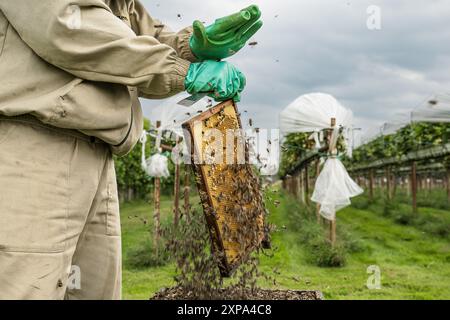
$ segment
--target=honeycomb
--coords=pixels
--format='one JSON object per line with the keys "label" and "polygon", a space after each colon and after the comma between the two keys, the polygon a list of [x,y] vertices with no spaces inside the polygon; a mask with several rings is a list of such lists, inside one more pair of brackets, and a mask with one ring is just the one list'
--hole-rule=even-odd
{"label": "honeycomb", "polygon": [[[218,258],[219,266],[222,276],[229,276],[250,254],[254,250],[258,248],[265,236],[264,223],[265,210],[261,193],[259,178],[254,169],[248,162],[248,146],[242,133],[239,114],[233,101],[227,101],[210,108],[182,125],[190,135],[185,141],[190,141],[190,150],[193,163],[193,167],[206,220],[211,239],[213,254]],[[220,131],[221,135],[209,136],[210,129],[214,129],[216,134]],[[230,134],[228,130],[234,130],[234,134]]]}

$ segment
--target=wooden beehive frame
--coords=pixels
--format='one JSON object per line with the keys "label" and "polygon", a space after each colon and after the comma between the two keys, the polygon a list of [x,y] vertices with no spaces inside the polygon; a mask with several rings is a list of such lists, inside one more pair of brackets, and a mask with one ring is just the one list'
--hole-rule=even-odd
{"label": "wooden beehive frame", "polygon": [[[249,255],[264,240],[264,219],[265,211],[262,197],[259,188],[259,180],[248,161],[248,145],[244,143],[245,164],[234,165],[233,168],[239,167],[241,171],[236,171],[238,175],[246,172],[248,180],[247,186],[252,185],[251,190],[239,190],[247,195],[252,195],[252,201],[244,206],[238,220],[233,220],[235,213],[231,214],[231,204],[222,206],[217,201],[217,194],[213,191],[210,165],[202,163],[195,164],[195,152],[202,152],[203,140],[203,129],[209,121],[226,113],[234,117],[233,121],[234,127],[229,129],[242,129],[238,111],[233,101],[229,100],[214,106],[183,124],[185,135],[189,132],[190,137],[185,137],[190,144],[189,148],[191,153],[192,167],[194,171],[204,212],[210,235],[213,253],[219,259],[219,268],[222,276],[229,276]],[[250,234],[249,229],[254,233],[245,242],[245,248],[236,249],[236,243],[241,243],[225,236],[224,229],[233,225],[233,221],[237,221],[248,214],[248,219],[257,218],[250,221],[250,226],[243,226],[235,223],[238,228],[245,229],[245,232]],[[228,189],[228,198],[239,197],[242,204],[243,198],[239,196],[236,189]],[[197,141],[199,136],[197,131],[199,122],[202,124],[201,141]],[[223,165],[222,178],[226,171],[231,166]],[[240,230],[234,230],[227,233],[237,234]],[[221,191],[227,189],[227,185],[223,183]],[[235,175],[230,179],[236,179]],[[233,210],[236,210],[236,203]],[[221,197],[223,192],[219,192]]]}

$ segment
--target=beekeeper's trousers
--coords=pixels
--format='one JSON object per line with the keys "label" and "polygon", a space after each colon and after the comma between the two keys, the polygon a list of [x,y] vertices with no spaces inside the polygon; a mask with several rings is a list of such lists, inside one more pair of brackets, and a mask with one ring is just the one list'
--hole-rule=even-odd
{"label": "beekeeper's trousers", "polygon": [[114,165],[110,150],[106,144],[91,139],[75,131],[57,129],[19,121],[0,120],[0,299],[121,299],[121,245],[119,209]]}

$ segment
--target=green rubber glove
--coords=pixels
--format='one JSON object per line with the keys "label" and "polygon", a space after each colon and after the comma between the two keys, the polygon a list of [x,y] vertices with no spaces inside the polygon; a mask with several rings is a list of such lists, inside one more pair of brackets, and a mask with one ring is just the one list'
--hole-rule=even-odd
{"label": "green rubber glove", "polygon": [[246,82],[245,76],[235,67],[231,64],[223,61],[220,62],[208,60],[200,63],[192,63],[185,79],[185,87],[187,92],[191,94],[202,93],[210,93],[207,95],[218,101],[223,101],[233,98],[235,102],[240,102],[240,94],[244,89]]}
{"label": "green rubber glove", "polygon": [[246,43],[262,26],[262,21],[258,21],[262,14],[257,5],[252,5],[247,8],[239,12],[229,16],[218,19],[214,23],[205,29],[204,25],[198,20],[193,23],[194,32],[190,39],[190,46],[193,53],[199,60],[220,60],[231,56],[244,47]]}

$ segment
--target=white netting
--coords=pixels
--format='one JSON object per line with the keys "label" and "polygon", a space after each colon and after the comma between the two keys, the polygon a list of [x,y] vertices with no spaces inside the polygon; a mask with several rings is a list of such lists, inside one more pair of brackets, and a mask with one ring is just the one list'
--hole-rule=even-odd
{"label": "white netting", "polygon": [[351,157],[351,139],[352,122],[353,116],[351,111],[343,107],[335,98],[330,95],[322,93],[313,93],[305,95],[299,97],[281,112],[280,117],[280,127],[283,133],[310,132],[314,132],[312,137],[316,143],[317,148],[320,144],[320,136],[319,131],[331,128],[331,119],[333,118],[337,121],[331,137],[329,153],[332,156],[326,160],[323,169],[320,173],[316,182],[314,193],[311,199],[321,205],[320,213],[324,218],[334,220],[336,211],[350,204],[350,198],[361,193],[362,189],[351,179],[340,160],[337,159],[333,156],[337,153],[335,149],[340,127],[345,138]]}
{"label": "white netting", "polygon": [[336,158],[327,159],[321,172],[316,182],[314,191],[311,198],[313,202],[320,203],[320,214],[325,218],[329,220],[334,220],[336,212],[337,211],[351,204],[350,198],[361,194],[363,191],[351,178],[340,160]]}
{"label": "white netting", "polygon": [[280,114],[280,129],[285,134],[299,132],[316,132],[312,137],[315,141],[316,148],[319,148],[321,139],[319,131],[331,128],[331,118],[336,119],[336,126],[343,128],[342,133],[348,147],[346,152],[351,158],[352,152],[352,130],[353,114],[351,110],[344,108],[332,95],[321,93],[312,93],[310,94],[302,95],[286,107]]}
{"label": "white netting", "polygon": [[284,109],[280,114],[280,128],[283,133],[302,132],[312,132],[330,128],[330,119],[335,117],[337,126],[341,126],[347,128],[351,127],[353,116],[351,110],[344,108],[333,96],[322,93],[311,93],[299,97]]}
{"label": "white netting", "polygon": [[145,147],[147,139],[147,133],[143,131],[140,141],[142,146],[141,157],[141,167],[149,176],[154,177],[162,177],[166,178],[170,175],[168,167],[168,158],[160,153],[156,153],[148,158],[146,158],[145,151]]}
{"label": "white netting", "polygon": [[165,156],[161,154],[157,153],[146,159],[146,171],[149,176],[156,177],[162,177],[167,178],[170,174],[168,168],[168,158]]}
{"label": "white netting", "polygon": [[208,98],[203,98],[193,105],[188,107],[177,104],[181,100],[188,97],[190,95],[184,92],[165,100],[158,106],[150,109],[150,116],[154,121],[159,120],[161,124],[158,130],[163,131],[167,130],[175,133],[180,136],[183,136],[182,124],[189,119],[196,115],[201,111],[204,111],[210,104]]}
{"label": "white netting", "polygon": [[436,94],[426,101],[423,105],[416,109],[411,113],[411,120],[414,122],[450,122],[450,94],[440,93],[442,94]]}
{"label": "white netting", "polygon": [[[183,135],[182,124],[189,119],[205,109],[209,106],[209,102],[207,98],[203,98],[193,105],[189,107],[187,107],[177,104],[180,101],[189,96],[190,95],[184,92],[165,100],[158,106],[150,109],[151,119],[154,119],[154,122],[159,121],[161,125],[157,128],[157,132],[155,146],[157,153],[147,158],[145,154],[145,144],[147,140],[147,132],[144,132],[141,138],[142,149],[141,166],[148,175],[154,177],[168,177],[170,174],[168,168],[168,158],[161,154],[161,148],[160,148],[163,132],[172,132],[176,136],[182,137]],[[184,142],[178,144],[173,152],[179,152],[183,149],[185,153],[187,149]],[[170,137],[175,140],[177,138]]]}
{"label": "white netting", "polygon": [[446,93],[440,93],[438,94],[434,94],[427,99],[418,107],[410,112],[406,112],[401,116],[396,116],[390,121],[385,123],[380,127],[376,128],[372,128],[366,133],[361,142],[363,145],[381,136],[394,134],[399,130],[404,127],[415,122],[441,123],[446,122],[450,122],[450,94]]}

